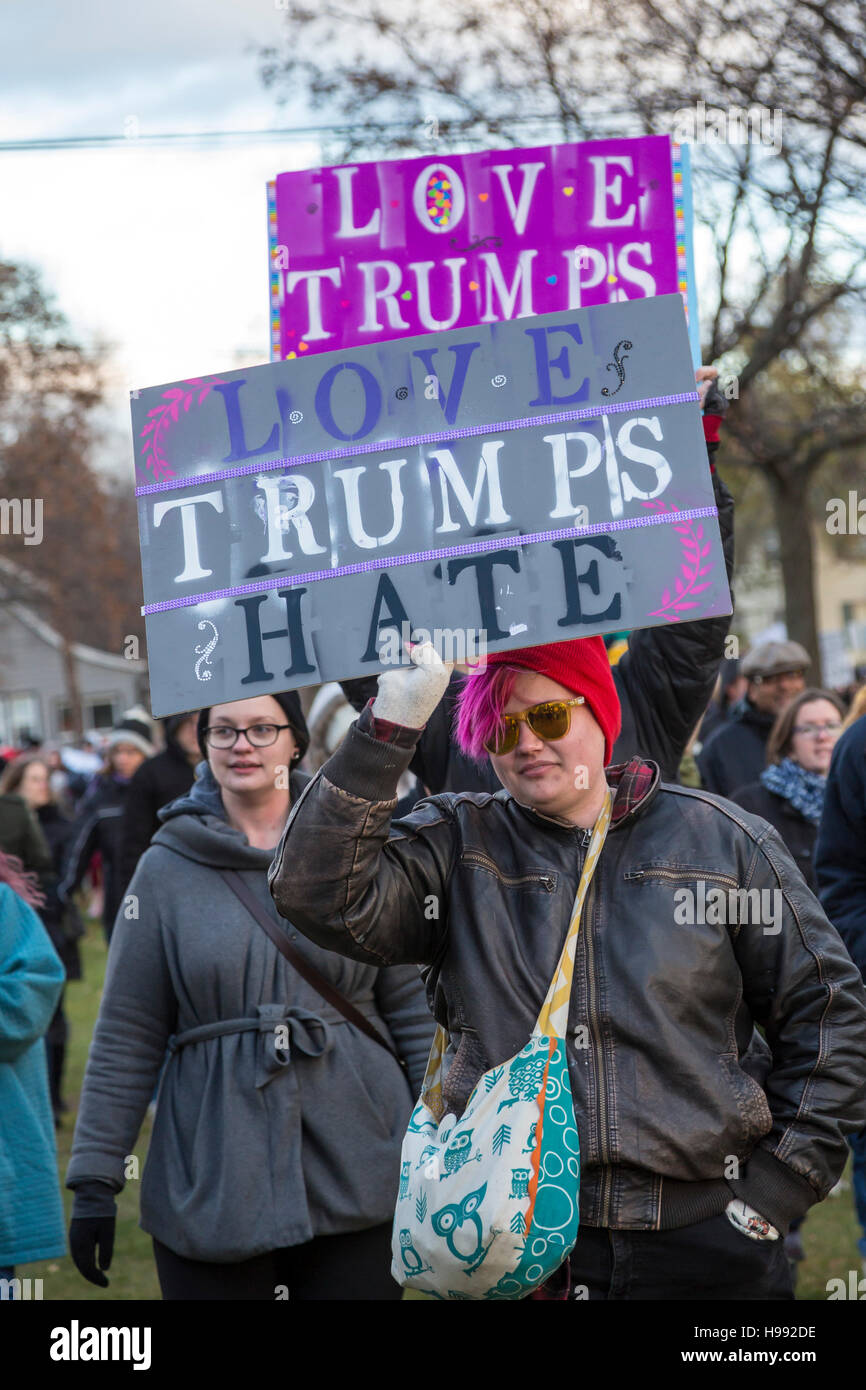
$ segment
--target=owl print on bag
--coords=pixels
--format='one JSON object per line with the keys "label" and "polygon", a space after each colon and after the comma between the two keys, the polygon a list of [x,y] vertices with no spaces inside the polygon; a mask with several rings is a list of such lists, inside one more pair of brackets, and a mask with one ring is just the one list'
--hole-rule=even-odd
{"label": "owl print on bag", "polygon": [[447,1146],[443,1157],[445,1172],[440,1175],[440,1181],[461,1169],[467,1162],[482,1161],[482,1155],[480,1149],[471,1154],[473,1130],[464,1130]]}
{"label": "owl print on bag", "polygon": [[519,1055],[512,1064],[508,1076],[508,1086],[511,1098],[500,1103],[497,1112],[522,1100],[529,1101],[534,1098],[542,1084],[548,1060],[548,1050],[544,1049],[534,1050],[527,1056]]}
{"label": "owl print on bag", "polygon": [[431,1215],[431,1224],[436,1234],[445,1239],[450,1252],[467,1266],[463,1273],[470,1275],[481,1265],[490,1247],[483,1247],[483,1226],[478,1211],[486,1194],[488,1184],[484,1183],[481,1187],[466,1195],[460,1203],[449,1204]]}

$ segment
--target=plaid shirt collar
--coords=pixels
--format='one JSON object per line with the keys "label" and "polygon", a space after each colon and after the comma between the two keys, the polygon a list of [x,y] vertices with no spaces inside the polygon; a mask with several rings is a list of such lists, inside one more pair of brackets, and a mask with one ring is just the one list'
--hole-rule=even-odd
{"label": "plaid shirt collar", "polygon": [[611,818],[611,825],[615,826],[636,809],[649,794],[660,779],[660,769],[658,764],[635,756],[626,763],[609,766],[606,770],[606,779],[614,794],[614,799]]}

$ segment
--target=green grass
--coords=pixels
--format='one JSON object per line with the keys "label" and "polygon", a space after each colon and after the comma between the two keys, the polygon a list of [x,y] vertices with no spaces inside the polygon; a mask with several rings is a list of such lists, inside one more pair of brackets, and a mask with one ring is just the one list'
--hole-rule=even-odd
{"label": "green grass", "polygon": [[[18,1277],[42,1278],[45,1300],[158,1300],[160,1296],[150,1239],[138,1225],[139,1182],[130,1179],[119,1198],[117,1231],[108,1289],[99,1289],[80,1276],[69,1256],[17,1268]],[[98,1010],[106,959],[106,947],[100,926],[91,921],[81,944],[84,979],[67,985],[66,1010],[70,1027],[64,1094],[70,1108],[57,1132],[59,1172],[62,1186],[68,1161],[87,1053]],[[797,1292],[799,1299],[824,1300],[827,1296],[826,1285],[830,1278],[841,1277],[847,1285],[849,1270],[863,1274],[856,1243],[858,1229],[853,1208],[849,1163],[844,1176],[849,1189],[811,1209],[802,1234],[807,1259],[801,1264]],[[134,1151],[143,1172],[151,1128],[150,1119],[146,1119]],[[64,1201],[68,1219],[73,1195],[63,1187]],[[408,1299],[433,1300],[408,1292]]]}

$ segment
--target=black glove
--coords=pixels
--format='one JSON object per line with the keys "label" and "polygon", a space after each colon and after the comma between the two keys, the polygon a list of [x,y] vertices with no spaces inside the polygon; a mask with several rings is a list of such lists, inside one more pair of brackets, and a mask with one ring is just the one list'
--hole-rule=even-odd
{"label": "black glove", "polygon": [[[70,1253],[79,1272],[90,1282],[100,1287],[108,1287],[109,1281],[101,1271],[110,1268],[113,1252],[116,1218],[115,1190],[107,1183],[94,1179],[82,1182],[76,1186],[69,1230]],[[96,1264],[96,1250],[99,1249],[99,1270]]]}
{"label": "black glove", "polygon": [[728,399],[720,392],[717,379],[711,382],[703,402],[702,413],[717,415],[722,417],[728,412]]}

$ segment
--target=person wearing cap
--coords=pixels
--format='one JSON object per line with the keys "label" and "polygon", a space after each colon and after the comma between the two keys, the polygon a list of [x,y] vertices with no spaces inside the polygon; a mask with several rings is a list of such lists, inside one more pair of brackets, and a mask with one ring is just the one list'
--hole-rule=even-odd
{"label": "person wearing cap", "polygon": [[[308,746],[308,733],[296,692],[225,703],[200,711],[196,728],[203,761],[192,790],[160,811],[161,826],[136,868],[126,897],[135,912],[120,911],[113,934],[103,995],[89,1057],[66,1180],[75,1193],[69,1250],[82,1276],[104,1288],[112,1256],[116,1203],[157,1078],[161,1075],[152,1137],[141,1183],[141,1224],[152,1238],[161,1290],[165,1300],[398,1299],[401,1291],[390,1275],[390,1218],[398,1188],[401,1142],[434,1030],[416,967],[347,963],[292,935],[292,946],[390,1047],[384,1047],[328,1000],[278,951],[260,917],[281,925],[268,893],[267,870],[287,816],[309,779],[296,766]],[[233,871],[240,898],[222,872]]]}
{"label": "person wearing cap", "polygon": [[748,682],[745,695],[732,709],[727,721],[715,729],[696,758],[704,787],[711,792],[728,797],[737,789],[758,781],[765,767],[767,741],[777,718],[792,699],[804,690],[806,673],[811,664],[809,653],[795,641],[767,641],[754,646],[742,661],[741,672]]}
{"label": "person wearing cap", "polygon": [[[846,1135],[866,1121],[866,992],[847,953],[772,826],[703,791],[663,783],[657,763],[640,758],[609,764],[621,725],[619,704],[603,642],[597,638],[494,654],[460,689],[456,737],[467,757],[488,753],[501,786],[496,794],[443,793],[420,801],[408,816],[390,825],[396,784],[448,683],[449,673],[430,644],[411,649],[411,664],[380,675],[378,693],[293,808],[268,877],[277,908],[308,940],[358,962],[422,962],[435,1015],[450,1038],[443,1092],[446,1110],[460,1115],[481,1075],[519,1053],[532,1031],[563,946],[592,829],[611,819],[587,895],[577,943],[567,1047],[581,1162],[578,1244],[553,1283],[559,1297],[568,1283],[589,1299],[786,1299],[793,1295],[782,1239],[791,1222],[828,1194],[846,1162]],[[734,901],[720,890],[707,911],[708,887],[752,892]]]}
{"label": "person wearing cap", "polygon": [[125,883],[121,866],[121,836],[122,818],[133,776],[141,765],[155,753],[150,725],[128,711],[108,736],[102,769],[93,780],[79,803],[65,863],[57,888],[60,903],[67,903],[89,870],[96,855],[100,854],[104,884],[102,920],[106,940],[110,941],[114,921],[122,902]]}
{"label": "person wearing cap", "polygon": [[158,812],[161,808],[184,794],[193,784],[195,767],[200,758],[197,734],[197,712],[175,714],[163,720],[165,748],[142,764],[132,778],[125,806],[121,829],[121,876],[123,890],[128,885],[137,864],[159,826]]}

